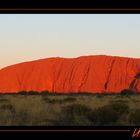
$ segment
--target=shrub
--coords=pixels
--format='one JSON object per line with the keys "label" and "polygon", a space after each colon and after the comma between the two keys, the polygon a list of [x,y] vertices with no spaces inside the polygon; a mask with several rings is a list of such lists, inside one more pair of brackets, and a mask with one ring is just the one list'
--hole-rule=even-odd
{"label": "shrub", "polygon": [[127,89],[123,89],[125,90],[122,90],[120,94],[126,96],[134,95],[135,93],[131,90]]}
{"label": "shrub", "polygon": [[129,111],[129,107],[127,103],[124,103],[124,102],[120,100],[118,103],[117,101],[109,104],[110,107],[111,105],[112,109],[113,109],[120,114],[125,113],[127,113]]}
{"label": "shrub", "polygon": [[93,125],[91,126],[98,125],[100,126],[105,125],[117,125],[118,120],[122,117],[121,116],[129,112],[129,106],[126,104],[122,102],[113,102],[115,103],[110,103],[102,107],[98,108],[94,110],[85,105],[78,104],[74,104],[64,107],[58,116],[58,120],[54,121],[53,124],[56,125],[82,125],[80,126],[87,125]]}
{"label": "shrub", "polygon": [[42,91],[41,94],[44,95],[50,95],[49,91]]}
{"label": "shrub", "polygon": [[20,125],[27,125],[28,123],[28,126],[31,120],[31,118],[30,118],[28,113],[24,111],[22,112],[18,112],[17,117],[16,115],[17,119],[17,124]]}
{"label": "shrub", "polygon": [[39,92],[35,91],[27,91],[29,92],[25,91],[22,91],[17,94],[22,95],[39,95]]}
{"label": "shrub", "polygon": [[22,91],[17,94],[21,95],[27,95],[27,92],[26,91]]}
{"label": "shrub", "polygon": [[112,110],[109,106],[105,106],[105,107],[100,108],[92,112],[89,116],[89,118],[92,122],[92,124],[97,125],[107,125],[116,123],[116,122],[118,118],[118,113],[117,115],[116,111]]}
{"label": "shrub", "polygon": [[72,102],[76,101],[76,98],[72,97],[66,97],[68,98],[64,98],[63,101],[64,102]]}
{"label": "shrub", "polygon": [[51,99],[47,97],[44,97],[42,98],[45,102],[54,104],[55,103],[63,104],[67,102],[72,102],[76,101],[76,98],[72,97],[68,97],[63,99],[56,99],[58,98],[54,99]]}
{"label": "shrub", "polygon": [[28,95],[39,95],[39,92],[35,91],[30,91],[29,90]]}
{"label": "shrub", "polygon": [[129,121],[130,125],[135,125],[139,126],[140,124],[140,109],[135,109],[134,111],[133,109],[129,116]]}
{"label": "shrub", "polygon": [[60,113],[59,118],[58,116],[58,120],[54,121],[54,125],[65,125],[69,126],[74,125],[82,125],[80,126],[86,125],[90,125],[91,123],[88,119],[87,117],[89,112],[90,113],[92,110],[92,109],[84,105],[78,104],[74,104],[64,107]]}
{"label": "shrub", "polygon": [[15,113],[15,108],[10,104],[4,104],[0,106],[0,110],[8,110],[12,112],[13,113]]}
{"label": "shrub", "polygon": [[57,99],[51,99],[47,97],[48,98],[44,97],[43,96],[43,100],[48,103],[55,104],[59,103],[60,104],[64,102],[60,99],[61,100]]}
{"label": "shrub", "polygon": [[1,113],[0,118],[0,124],[4,124],[4,125],[8,124],[12,124],[15,120],[16,111],[14,107],[10,104],[4,104],[0,106],[0,115]]}
{"label": "shrub", "polygon": [[129,109],[128,105],[121,103],[111,103],[107,105],[106,105],[95,110],[88,115],[88,117],[92,123],[92,124],[97,125],[115,125],[121,116],[122,114],[127,113]]}
{"label": "shrub", "polygon": [[2,99],[1,97],[0,102],[8,102],[10,100],[3,98]]}

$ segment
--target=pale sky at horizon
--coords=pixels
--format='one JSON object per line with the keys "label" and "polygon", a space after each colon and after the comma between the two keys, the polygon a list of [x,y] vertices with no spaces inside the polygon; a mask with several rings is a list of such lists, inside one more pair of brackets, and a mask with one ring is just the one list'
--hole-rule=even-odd
{"label": "pale sky at horizon", "polygon": [[0,14],[0,68],[17,63],[51,57],[78,57],[84,55],[108,55],[140,58],[140,21],[140,14]]}

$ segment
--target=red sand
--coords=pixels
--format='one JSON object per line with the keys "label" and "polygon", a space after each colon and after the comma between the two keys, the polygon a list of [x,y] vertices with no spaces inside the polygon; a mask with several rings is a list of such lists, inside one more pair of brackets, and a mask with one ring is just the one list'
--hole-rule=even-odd
{"label": "red sand", "polygon": [[120,57],[117,57],[100,55],[98,56],[86,56],[75,58],[60,58],[58,57],[54,58],[50,58],[44,59],[28,62],[18,64],[7,67],[0,70],[0,93],[9,92],[32,91],[36,91],[41,92],[39,91],[60,92],[94,92],[92,93],[99,92],[119,92],[124,89],[132,89],[140,92],[140,59]]}

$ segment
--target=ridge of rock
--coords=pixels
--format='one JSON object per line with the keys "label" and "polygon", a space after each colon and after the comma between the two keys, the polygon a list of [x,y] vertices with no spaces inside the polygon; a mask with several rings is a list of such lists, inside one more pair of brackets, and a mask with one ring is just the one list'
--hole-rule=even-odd
{"label": "ridge of rock", "polygon": [[137,92],[140,92],[140,58],[133,58],[113,56],[100,55],[82,56],[75,58],[67,58],[55,57],[26,62],[13,65],[4,68],[0,70],[0,93],[10,93],[24,91],[35,91],[42,92],[40,91],[58,92],[62,92],[66,93],[73,92],[88,92],[92,93],[111,92],[117,93],[125,89],[130,89]]}

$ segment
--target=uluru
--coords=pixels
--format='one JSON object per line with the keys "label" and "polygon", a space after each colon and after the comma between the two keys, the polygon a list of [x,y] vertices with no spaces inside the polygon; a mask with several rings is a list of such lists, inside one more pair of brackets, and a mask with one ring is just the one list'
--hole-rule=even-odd
{"label": "uluru", "polygon": [[117,56],[95,55],[89,56],[82,56],[75,58],[68,58],[54,57],[32,61],[17,64],[6,67],[0,70],[0,93],[9,93],[25,91],[35,91],[40,92],[44,91],[69,93],[72,92],[77,93],[81,92],[98,93],[106,92],[107,93],[113,92],[114,93],[118,93],[125,89],[129,89],[136,92],[140,92],[140,59],[136,58],[121,57]]}

